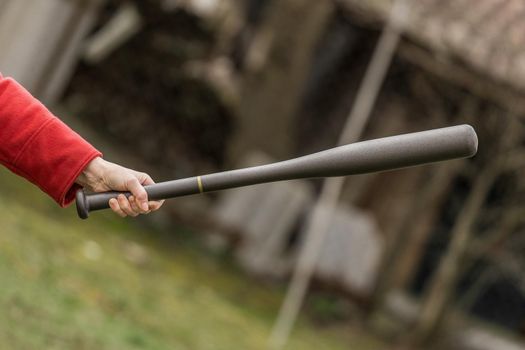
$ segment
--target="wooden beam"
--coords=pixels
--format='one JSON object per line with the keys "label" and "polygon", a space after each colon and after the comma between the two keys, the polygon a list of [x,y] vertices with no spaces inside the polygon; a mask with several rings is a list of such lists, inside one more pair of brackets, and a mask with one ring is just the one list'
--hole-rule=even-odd
{"label": "wooden beam", "polygon": [[436,58],[435,54],[415,44],[405,40],[400,46],[398,53],[400,57],[408,62],[417,66],[442,80],[447,81],[455,85],[466,89],[476,96],[492,102],[504,109],[520,116],[525,116],[525,105],[523,102],[525,94],[516,90],[509,86],[498,84],[478,73],[470,70],[458,62],[454,62],[451,58],[445,61]]}
{"label": "wooden beam", "polygon": [[[525,106],[523,102],[525,92],[514,86],[500,82],[489,76],[490,72],[483,72],[481,68],[475,68],[470,64],[461,60],[460,56],[428,40],[414,32],[414,28],[410,28],[401,44],[398,53],[401,58],[448,82],[466,89],[475,95],[492,102],[507,110],[521,115],[525,114]],[[382,0],[364,1],[354,0],[334,0],[351,18],[354,23],[358,26],[371,29],[380,29],[383,25],[391,5],[390,1]]]}

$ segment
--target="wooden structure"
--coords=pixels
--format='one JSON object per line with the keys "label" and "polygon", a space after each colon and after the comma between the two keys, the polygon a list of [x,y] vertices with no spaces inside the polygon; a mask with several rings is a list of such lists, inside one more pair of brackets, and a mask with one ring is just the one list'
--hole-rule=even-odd
{"label": "wooden structure", "polygon": [[[413,63],[454,83],[467,88],[475,94],[506,107],[520,101],[525,88],[525,24],[522,20],[525,10],[525,3],[520,0],[458,0],[454,1],[422,0],[411,3],[411,15],[406,27],[407,40],[400,50],[400,55]],[[339,0],[341,5],[356,17],[357,22],[375,25],[384,21],[389,11],[391,2],[387,0],[364,2],[357,0]],[[525,111],[521,102],[514,107],[521,112]]]}
{"label": "wooden structure", "polygon": [[13,76],[23,85],[35,95],[47,103],[53,103],[60,96],[73,73],[84,38],[92,27],[97,11],[103,0],[0,0],[0,70],[4,75]]}
{"label": "wooden structure", "polygon": [[[474,264],[486,264],[501,271],[508,271],[523,265],[520,255],[513,252],[518,235],[524,229],[522,221],[513,216],[523,212],[523,206],[511,201],[520,191],[524,132],[522,122],[525,117],[525,72],[524,57],[525,27],[522,18],[525,11],[525,3],[519,0],[455,1],[424,0],[412,2],[410,19],[405,26],[405,38],[398,49],[399,66],[410,67],[401,78],[410,83],[414,101],[424,108],[416,110],[435,122],[470,122],[481,131],[480,152],[473,162],[455,164],[415,176],[409,183],[402,178],[386,180],[379,177],[371,180],[370,192],[366,190],[354,198],[374,212],[385,231],[387,250],[376,297],[381,298],[385,290],[408,289],[417,277],[418,268],[429,261],[422,258],[431,242],[448,240],[439,258],[434,258],[435,269],[423,291],[423,300],[416,324],[412,329],[412,342],[419,343],[428,339],[440,326],[452,304],[468,309],[491,287],[481,278],[469,287],[458,287]],[[366,2],[354,0],[339,0],[339,4],[359,27],[371,29],[382,26],[390,10],[391,1],[381,0]],[[391,188],[418,188],[418,193],[406,194],[405,213],[399,212],[389,217],[381,214],[384,201],[373,193],[381,193],[385,185]],[[514,283],[517,293],[521,293],[521,274],[514,270]],[[453,211],[446,207],[454,200],[459,200],[458,207]],[[494,193],[499,195],[500,204],[494,204]],[[447,234],[448,239],[434,237],[438,234]],[[513,186],[514,190],[502,191],[507,186]],[[382,93],[388,97],[393,95],[387,90]],[[408,112],[407,104],[400,108]],[[484,249],[475,248],[479,243]],[[458,191],[467,191],[459,196]]]}

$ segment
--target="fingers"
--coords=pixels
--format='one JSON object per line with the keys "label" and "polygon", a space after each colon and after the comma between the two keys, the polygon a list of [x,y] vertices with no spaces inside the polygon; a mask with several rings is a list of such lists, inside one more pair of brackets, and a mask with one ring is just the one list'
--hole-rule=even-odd
{"label": "fingers", "polygon": [[127,215],[120,207],[117,199],[113,198],[109,201],[110,208],[118,215],[123,218],[127,216]]}
{"label": "fingers", "polygon": [[140,181],[143,186],[155,184],[154,180],[147,174],[143,173],[141,173],[138,178],[142,180]]}
{"label": "fingers", "polygon": [[151,212],[151,209],[148,204],[148,209],[146,210],[143,209],[139,204],[134,196],[130,196],[129,199],[128,199],[132,209],[135,213],[142,214],[147,214]]}
{"label": "fingers", "polygon": [[126,214],[130,216],[135,217],[139,215],[139,212],[135,212],[132,208],[130,203],[128,199],[125,195],[121,194],[119,194],[117,198],[118,204],[121,210]]}
{"label": "fingers", "polygon": [[[134,198],[135,196],[136,204],[142,209],[140,210],[145,212],[149,210],[148,200],[148,196],[146,191],[141,183],[138,178],[134,177],[130,177],[126,182],[126,188],[133,194]],[[148,177],[150,176],[145,175]]]}
{"label": "fingers", "polygon": [[149,214],[150,212],[158,210],[162,205],[165,201],[152,201],[148,202],[148,210],[144,210],[139,206],[135,197],[131,195],[128,199],[123,195],[119,195],[116,199],[114,198],[109,201],[110,208],[118,215],[122,217],[130,216],[135,217],[141,214]]}
{"label": "fingers", "polygon": [[[139,206],[139,204],[133,196],[131,196],[130,201],[132,208],[136,211],[140,211],[141,214],[147,214],[151,212],[159,209],[163,204],[165,200],[157,201],[151,201],[147,202],[148,210],[145,210],[145,205],[144,207],[142,202]],[[154,180],[146,173],[137,173],[136,176],[140,183],[144,186],[155,184]]]}
{"label": "fingers", "polygon": [[150,201],[149,204],[150,211],[155,211],[159,209],[164,203],[164,200],[160,200],[162,201]]}

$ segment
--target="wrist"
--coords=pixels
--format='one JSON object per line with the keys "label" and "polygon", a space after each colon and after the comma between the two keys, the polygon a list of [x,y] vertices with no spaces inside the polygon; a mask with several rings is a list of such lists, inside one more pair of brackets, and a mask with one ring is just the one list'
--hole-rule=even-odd
{"label": "wrist", "polygon": [[83,187],[87,187],[91,189],[96,188],[99,184],[103,183],[105,169],[106,167],[106,161],[100,157],[96,157],[84,168],[77,178],[75,182]]}

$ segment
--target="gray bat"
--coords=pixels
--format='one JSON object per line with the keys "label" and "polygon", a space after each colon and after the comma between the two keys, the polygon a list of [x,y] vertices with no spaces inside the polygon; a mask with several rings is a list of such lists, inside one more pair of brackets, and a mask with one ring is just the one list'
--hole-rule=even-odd
{"label": "gray bat", "polygon": [[[470,157],[476,154],[478,145],[477,132],[469,125],[455,126],[370,140],[346,145],[288,160],[265,165],[221,172],[153,184],[145,187],[149,200],[158,200],[251,185],[285,180],[343,176],[384,171],[453,159]],[[76,195],[77,212],[80,218],[86,219],[91,211],[109,208],[109,200],[122,193],[129,197],[130,192],[110,192],[87,194],[83,190],[79,190]]]}

